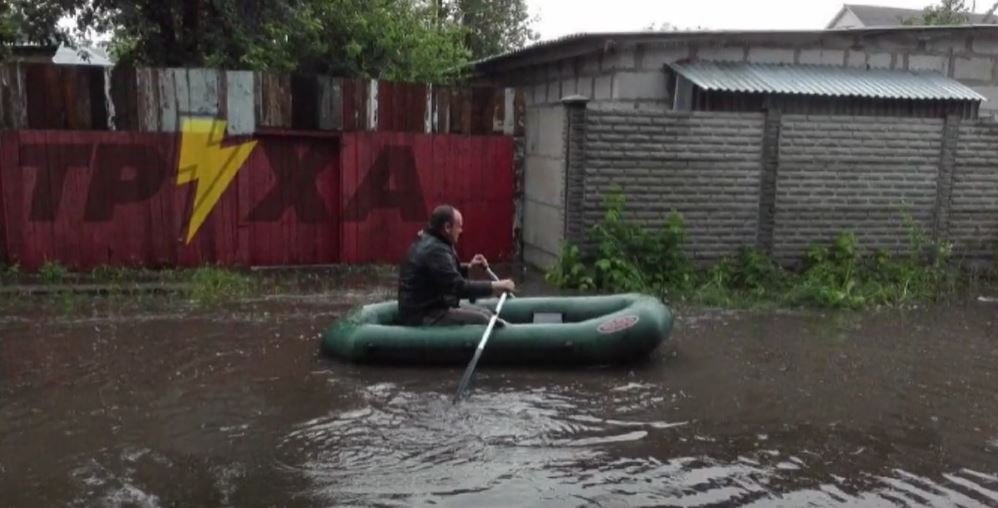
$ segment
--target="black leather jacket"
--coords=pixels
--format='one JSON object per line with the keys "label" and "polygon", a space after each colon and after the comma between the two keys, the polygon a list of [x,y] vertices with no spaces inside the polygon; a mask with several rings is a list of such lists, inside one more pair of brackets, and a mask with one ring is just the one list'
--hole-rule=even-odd
{"label": "black leather jacket", "polygon": [[434,318],[454,307],[458,307],[460,299],[473,299],[492,295],[491,281],[472,281],[467,279],[467,269],[461,266],[455,249],[446,239],[429,230],[424,230],[410,247],[406,259],[400,269],[398,292],[399,320],[402,325],[421,325],[429,318]]}

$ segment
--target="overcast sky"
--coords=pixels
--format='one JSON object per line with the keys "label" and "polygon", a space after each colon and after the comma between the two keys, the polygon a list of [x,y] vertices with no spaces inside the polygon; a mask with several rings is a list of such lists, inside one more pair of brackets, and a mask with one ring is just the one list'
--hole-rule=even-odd
{"label": "overcast sky", "polygon": [[[682,29],[702,27],[708,29],[822,29],[832,19],[844,3],[840,0],[527,0],[532,13],[542,16],[536,26],[543,40],[578,32],[640,30],[652,23],[659,24],[668,22]],[[847,3],[880,5],[920,9],[938,0],[853,0]],[[977,0],[977,11],[987,10],[989,0]],[[971,5],[974,0],[968,0],[966,4]]]}

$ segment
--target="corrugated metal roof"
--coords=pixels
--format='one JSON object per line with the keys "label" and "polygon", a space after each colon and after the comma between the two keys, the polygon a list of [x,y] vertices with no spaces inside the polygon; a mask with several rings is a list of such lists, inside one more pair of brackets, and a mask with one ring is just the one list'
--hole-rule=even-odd
{"label": "corrugated metal roof", "polygon": [[932,71],[921,72],[883,69],[870,69],[816,65],[762,64],[704,61],[669,64],[674,70],[704,90],[755,93],[769,93],[847,97],[860,97],[890,99],[957,100],[984,101],[985,97],[959,82]]}

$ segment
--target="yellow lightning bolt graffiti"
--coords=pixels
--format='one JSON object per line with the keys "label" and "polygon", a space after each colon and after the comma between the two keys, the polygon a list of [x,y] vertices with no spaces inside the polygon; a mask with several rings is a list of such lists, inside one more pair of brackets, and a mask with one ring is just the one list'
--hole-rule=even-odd
{"label": "yellow lightning bolt graffiti", "polygon": [[188,245],[255,147],[257,142],[251,141],[228,147],[222,147],[227,121],[211,118],[184,118],[182,125],[182,140],[178,167],[177,184],[183,185],[196,180],[196,191],[193,209],[187,231],[186,242]]}

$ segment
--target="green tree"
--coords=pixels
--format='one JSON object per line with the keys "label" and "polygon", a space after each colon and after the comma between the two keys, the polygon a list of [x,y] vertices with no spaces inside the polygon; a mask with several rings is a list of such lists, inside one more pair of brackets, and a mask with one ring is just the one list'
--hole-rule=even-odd
{"label": "green tree", "polygon": [[461,28],[452,21],[438,22],[433,5],[424,0],[13,0],[14,6],[10,19],[19,32],[29,34],[28,41],[55,32],[62,42],[67,34],[63,31],[52,32],[58,19],[68,17],[77,20],[73,34],[77,40],[85,40],[88,33],[110,34],[110,49],[117,61],[126,64],[160,66],[201,66],[258,70],[315,72],[354,77],[373,77],[396,80],[439,81],[453,78],[470,58]]}
{"label": "green tree", "polygon": [[453,20],[465,28],[465,44],[471,52],[472,58],[479,59],[524,47],[528,43],[539,39],[539,34],[531,28],[537,20],[536,16],[531,18],[525,0],[453,0],[444,6]]}
{"label": "green tree", "polygon": [[63,12],[72,5],[73,0],[0,0],[0,61],[9,56],[11,47],[17,44],[28,44],[51,45],[68,42],[69,36],[67,31],[58,27],[58,22]]}
{"label": "green tree", "polygon": [[[967,5],[965,0],[940,0],[938,4],[930,5],[924,8],[921,15],[902,20],[903,25],[958,25],[970,23],[971,8]],[[998,1],[985,12],[983,23],[993,23],[996,10],[998,10]]]}

